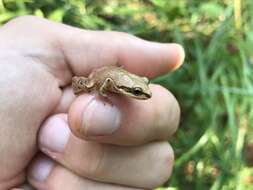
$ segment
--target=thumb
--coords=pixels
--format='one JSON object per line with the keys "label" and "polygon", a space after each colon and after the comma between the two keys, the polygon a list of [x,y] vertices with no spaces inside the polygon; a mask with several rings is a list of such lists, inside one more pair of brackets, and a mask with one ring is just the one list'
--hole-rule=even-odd
{"label": "thumb", "polygon": [[77,98],[72,104],[69,111],[69,119],[70,127],[73,133],[77,136],[81,138],[92,136],[102,136],[109,135],[116,131],[120,127],[121,117],[121,113],[119,109],[113,104],[107,100],[103,99],[96,95],[93,94],[89,95],[82,95]]}

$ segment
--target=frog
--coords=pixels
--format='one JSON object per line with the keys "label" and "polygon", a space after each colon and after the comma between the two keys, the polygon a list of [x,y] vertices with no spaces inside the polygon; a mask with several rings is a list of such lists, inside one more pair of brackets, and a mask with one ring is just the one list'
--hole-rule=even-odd
{"label": "frog", "polygon": [[146,77],[137,75],[127,71],[123,67],[115,66],[103,66],[91,72],[88,77],[80,76],[76,76],[72,77],[72,88],[75,95],[79,95],[83,93],[89,93],[93,91],[97,91],[101,96],[106,97],[111,93],[114,93],[137,99],[144,100],[151,98],[152,94],[149,86],[150,80]]}

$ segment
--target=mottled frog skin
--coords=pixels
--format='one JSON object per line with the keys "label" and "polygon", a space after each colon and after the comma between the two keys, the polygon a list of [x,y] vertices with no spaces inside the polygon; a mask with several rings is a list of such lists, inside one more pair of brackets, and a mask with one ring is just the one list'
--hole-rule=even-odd
{"label": "mottled frog skin", "polygon": [[148,85],[149,83],[148,78],[139,76],[128,72],[121,67],[113,66],[104,66],[93,71],[88,77],[76,76],[72,78],[72,86],[73,90],[76,95],[93,91],[98,91],[100,95],[107,97],[108,92],[117,93],[129,97],[139,99],[147,99],[151,98],[152,94]]}

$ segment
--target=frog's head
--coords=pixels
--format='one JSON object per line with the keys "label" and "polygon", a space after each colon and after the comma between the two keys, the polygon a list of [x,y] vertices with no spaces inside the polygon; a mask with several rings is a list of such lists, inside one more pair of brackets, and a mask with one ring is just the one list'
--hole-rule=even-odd
{"label": "frog's head", "polygon": [[119,80],[117,86],[118,91],[122,94],[132,98],[140,99],[144,99],[143,100],[151,98],[152,94],[150,89],[148,85],[149,83],[149,82],[148,78],[144,77],[140,77],[135,75],[125,75],[120,79]]}

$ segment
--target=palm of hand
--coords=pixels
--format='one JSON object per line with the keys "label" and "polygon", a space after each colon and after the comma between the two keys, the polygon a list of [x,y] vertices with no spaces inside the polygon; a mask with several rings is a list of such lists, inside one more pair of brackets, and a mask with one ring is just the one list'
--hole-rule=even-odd
{"label": "palm of hand", "polygon": [[[37,133],[41,124],[49,114],[53,112],[60,100],[62,92],[60,90],[57,78],[51,74],[47,64],[51,64],[50,62],[46,62],[47,57],[42,57],[45,55],[40,55],[40,52],[48,51],[46,47],[41,46],[42,39],[37,41],[34,45],[27,43],[25,48],[20,40],[15,41],[16,45],[25,49],[23,53],[21,49],[21,54],[16,54],[17,49],[9,49],[8,46],[13,46],[12,42],[6,43],[7,48],[1,49],[0,80],[1,91],[0,108],[0,120],[2,121],[0,129],[0,153],[0,172],[1,170],[0,182],[5,180],[10,181],[14,184],[21,181],[25,176],[25,169],[34,155],[37,151],[36,144]],[[38,57],[27,56],[25,51],[30,49],[31,52],[33,47],[38,51]],[[52,63],[52,67],[56,67],[56,63]],[[24,38],[28,38],[24,32]],[[3,56],[9,55],[7,59]],[[48,55],[51,56],[58,57],[54,55]]]}

